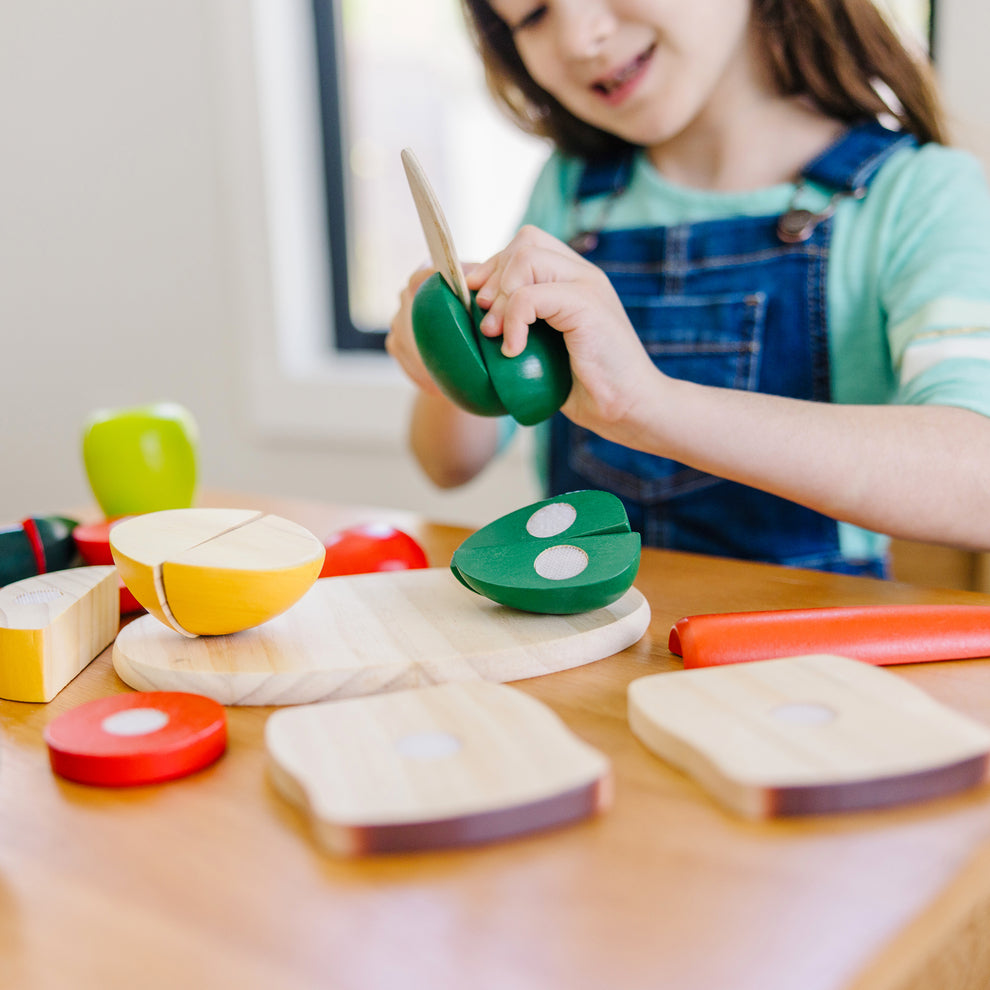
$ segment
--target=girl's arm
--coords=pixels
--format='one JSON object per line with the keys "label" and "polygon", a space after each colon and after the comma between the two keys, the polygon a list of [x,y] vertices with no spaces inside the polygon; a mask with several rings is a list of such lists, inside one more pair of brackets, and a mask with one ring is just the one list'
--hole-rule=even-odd
{"label": "girl's arm", "polygon": [[496,419],[475,416],[457,407],[441,394],[422,391],[416,396],[411,420],[409,436],[411,450],[427,477],[440,488],[452,488],[465,484],[479,474],[495,456],[498,448],[498,424]]}
{"label": "girl's arm", "polygon": [[820,403],[697,385],[668,379],[653,401],[639,403],[613,437],[626,444],[638,436],[650,452],[663,454],[708,472],[766,490],[840,520],[900,538],[977,550],[990,550],[990,419],[974,411],[946,406],[860,406]]}
{"label": "girl's arm", "polygon": [[576,423],[624,445],[677,460],[709,473],[763,489],[841,520],[898,537],[983,550],[990,549],[990,419],[968,410],[943,406],[853,406],[811,402],[694,384],[665,377],[649,360],[605,274],[551,236],[526,227],[504,251],[470,273],[468,280],[489,312],[482,324],[483,333],[504,336],[503,351],[513,355],[523,348],[528,325],[539,316],[564,333],[576,382],[563,411]]}
{"label": "girl's arm", "polygon": [[479,474],[494,456],[498,447],[498,424],[496,420],[477,416],[460,409],[442,394],[425,368],[416,346],[411,324],[411,304],[416,291],[432,270],[425,269],[414,273],[400,297],[400,307],[392,321],[385,347],[419,389],[414,404],[409,436],[411,450],[426,475],[436,485],[443,488],[457,487]]}

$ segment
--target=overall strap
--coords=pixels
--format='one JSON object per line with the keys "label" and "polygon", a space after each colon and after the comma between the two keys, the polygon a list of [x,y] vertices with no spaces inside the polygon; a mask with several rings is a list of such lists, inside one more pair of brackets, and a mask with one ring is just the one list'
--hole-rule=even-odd
{"label": "overall strap", "polygon": [[618,194],[629,184],[634,165],[634,152],[630,150],[620,156],[587,163],[582,172],[576,195],[578,201],[608,194]]}
{"label": "overall strap", "polygon": [[[837,190],[856,192],[866,187],[890,155],[901,148],[916,145],[917,139],[909,133],[891,130],[876,120],[871,119],[853,125],[838,138],[836,142],[807,164],[801,173],[803,178]],[[635,152],[629,151],[617,157],[587,163],[582,172],[576,194],[577,201],[608,194],[618,194],[628,185],[633,171]]]}
{"label": "overall strap", "polygon": [[916,138],[911,133],[890,130],[878,121],[870,119],[853,125],[834,143],[821,154],[806,165],[802,172],[802,178],[834,189],[852,193],[862,193],[887,159],[898,149],[918,144]]}

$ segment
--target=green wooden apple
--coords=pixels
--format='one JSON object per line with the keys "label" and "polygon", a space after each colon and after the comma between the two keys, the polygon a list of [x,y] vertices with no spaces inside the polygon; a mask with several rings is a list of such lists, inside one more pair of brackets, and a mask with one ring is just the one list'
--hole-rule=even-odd
{"label": "green wooden apple", "polygon": [[192,415],[177,403],[162,402],[137,407],[100,410],[90,415],[83,428],[82,451],[86,473],[95,498],[107,518],[192,506],[196,490],[198,430]]}

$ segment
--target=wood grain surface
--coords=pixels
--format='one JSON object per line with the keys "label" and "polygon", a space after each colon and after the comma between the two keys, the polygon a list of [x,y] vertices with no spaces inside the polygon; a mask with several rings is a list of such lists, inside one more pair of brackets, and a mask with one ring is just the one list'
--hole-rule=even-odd
{"label": "wood grain surface", "polygon": [[610,796],[608,759],[575,736],[549,707],[522,692],[502,684],[474,681],[438,685],[337,702],[289,707],[268,718],[265,744],[271,758],[272,779],[282,794],[310,817],[314,836],[328,851],[347,856],[389,851],[440,848],[489,842],[586,818],[604,808]]}
{"label": "wood grain surface", "polygon": [[[513,685],[548,704],[575,733],[611,760],[616,799],[609,813],[571,827],[477,848],[338,861],[313,845],[306,817],[283,801],[268,777],[263,728],[273,708],[229,707],[227,755],[201,773],[166,784],[114,792],[63,781],[50,774],[42,732],[49,720],[85,700],[125,691],[106,651],[48,705],[0,702],[0,953],[3,985],[20,990],[105,990],[109,987],[374,990],[412,987],[532,990],[647,990],[983,990],[990,982],[990,792],[986,787],[912,807],[761,823],[743,822],[719,808],[697,784],[661,761],[630,733],[625,694],[632,679],[682,667],[666,648],[669,629],[683,615],[753,609],[910,602],[990,604],[987,596],[647,550],[636,583],[652,607],[651,629],[636,645],[608,659]],[[390,521],[421,541],[434,566],[444,566],[467,532],[389,510],[220,495],[212,503],[263,509],[297,521],[319,536],[349,524]],[[990,661],[979,659],[898,667],[894,673],[983,724],[990,722]]]}
{"label": "wood grain surface", "polygon": [[728,667],[670,672],[638,679],[629,686],[629,720],[633,733],[664,760],[686,771],[728,809],[750,819],[846,811],[929,799],[985,783],[990,752],[990,729],[930,698],[925,692],[887,671],[845,656],[816,655],[757,661]]}
{"label": "wood grain surface", "polygon": [[186,640],[148,615],[125,627],[113,647],[113,663],[122,680],[138,690],[194,691],[226,704],[295,704],[356,696],[459,680],[512,681],[554,672],[605,658],[630,646],[643,635],[649,623],[649,605],[634,587],[613,604],[590,612],[564,616],[514,612],[474,593],[458,582],[448,568],[431,568],[320,579],[290,610],[264,624],[233,635]]}

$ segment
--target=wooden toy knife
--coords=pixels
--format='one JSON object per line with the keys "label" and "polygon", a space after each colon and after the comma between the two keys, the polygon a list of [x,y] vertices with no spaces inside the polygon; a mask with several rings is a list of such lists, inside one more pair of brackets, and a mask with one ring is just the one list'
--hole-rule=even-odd
{"label": "wooden toy knife", "polygon": [[401,152],[401,158],[423,231],[426,238],[432,263],[469,312],[471,312],[471,298],[456,250],[451,232],[437,197],[418,159],[412,150],[407,148]]}

